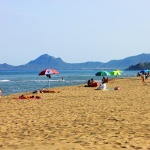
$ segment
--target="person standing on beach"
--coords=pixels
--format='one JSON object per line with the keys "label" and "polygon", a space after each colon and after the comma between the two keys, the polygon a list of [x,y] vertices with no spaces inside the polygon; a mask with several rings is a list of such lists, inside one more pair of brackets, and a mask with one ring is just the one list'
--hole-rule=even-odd
{"label": "person standing on beach", "polygon": [[142,79],[142,83],[145,84],[146,84],[145,79],[145,74],[143,72],[141,77]]}

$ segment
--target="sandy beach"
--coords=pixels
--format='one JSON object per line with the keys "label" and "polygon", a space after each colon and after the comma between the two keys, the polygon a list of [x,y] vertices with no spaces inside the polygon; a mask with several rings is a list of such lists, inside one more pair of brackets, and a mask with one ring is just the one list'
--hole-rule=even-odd
{"label": "sandy beach", "polygon": [[[109,91],[93,90],[96,88],[88,87],[84,87],[84,85],[69,86],[54,88],[60,92],[58,93],[39,93],[33,94],[40,96],[42,99],[17,99],[22,93],[0,97],[0,149],[3,150],[73,150],[104,150],[137,149],[150,150],[150,79],[146,79],[147,85],[143,85],[141,79],[142,78],[136,78],[122,79],[115,79],[108,83],[107,84],[107,88],[113,88],[116,86],[120,86],[121,90],[107,90]],[[22,94],[26,95],[33,95],[30,91]]]}

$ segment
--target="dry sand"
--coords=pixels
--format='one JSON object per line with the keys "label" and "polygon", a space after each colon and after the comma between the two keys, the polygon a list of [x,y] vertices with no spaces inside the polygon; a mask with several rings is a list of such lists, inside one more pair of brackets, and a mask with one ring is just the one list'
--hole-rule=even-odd
{"label": "dry sand", "polygon": [[[117,79],[107,84],[107,88],[112,88],[118,85],[121,87],[121,90],[100,91],[93,88],[84,87],[84,85],[80,85],[68,87],[59,87],[55,89],[62,91],[59,93],[37,93],[43,98],[39,100],[20,100],[16,99],[20,94],[5,96],[1,97],[0,102],[0,149],[3,150],[76,150],[102,150],[137,149],[150,150],[150,79],[146,80],[148,85],[142,85],[141,78],[133,78],[129,79]],[[23,93],[26,94],[32,94],[28,93]]]}

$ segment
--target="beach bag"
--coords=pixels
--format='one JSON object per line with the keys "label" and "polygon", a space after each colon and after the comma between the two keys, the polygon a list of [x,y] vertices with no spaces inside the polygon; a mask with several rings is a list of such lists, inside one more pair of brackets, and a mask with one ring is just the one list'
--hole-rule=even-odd
{"label": "beach bag", "polygon": [[119,90],[122,89],[118,86],[117,86],[113,89],[115,90]]}

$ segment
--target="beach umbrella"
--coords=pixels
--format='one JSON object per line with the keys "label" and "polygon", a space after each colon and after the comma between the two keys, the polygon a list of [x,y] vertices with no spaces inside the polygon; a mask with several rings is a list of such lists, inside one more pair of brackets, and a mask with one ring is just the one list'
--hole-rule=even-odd
{"label": "beach umbrella", "polygon": [[116,76],[121,75],[121,71],[115,70],[117,71],[111,71],[110,74],[114,76]]}
{"label": "beach umbrella", "polygon": [[116,70],[116,71],[121,73],[121,70],[117,69],[119,70]]}
{"label": "beach umbrella", "polygon": [[48,75],[55,74],[59,74],[59,72],[53,69],[44,69],[46,70],[42,70],[39,74],[40,75]]}
{"label": "beach umbrella", "polygon": [[97,76],[107,76],[111,74],[107,71],[100,71],[95,74]]}
{"label": "beach umbrella", "polygon": [[60,73],[56,70],[52,69],[46,69],[42,70],[39,74],[41,76],[42,75],[46,75],[49,79],[49,89],[50,87],[50,82],[51,74],[58,74]]}
{"label": "beach umbrella", "polygon": [[141,70],[140,73],[144,73],[148,72],[148,70]]}

